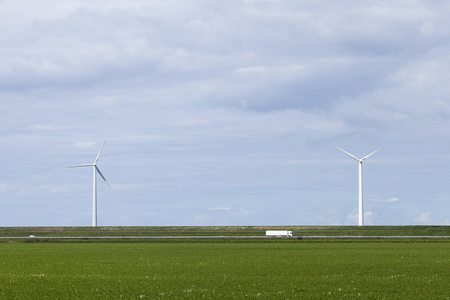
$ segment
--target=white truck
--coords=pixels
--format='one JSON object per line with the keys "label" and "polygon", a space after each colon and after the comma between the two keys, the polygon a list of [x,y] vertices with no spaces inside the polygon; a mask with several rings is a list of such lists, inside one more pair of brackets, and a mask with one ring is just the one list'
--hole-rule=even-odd
{"label": "white truck", "polygon": [[266,231],[266,236],[269,237],[292,237],[292,231],[288,231],[274,230],[270,230]]}

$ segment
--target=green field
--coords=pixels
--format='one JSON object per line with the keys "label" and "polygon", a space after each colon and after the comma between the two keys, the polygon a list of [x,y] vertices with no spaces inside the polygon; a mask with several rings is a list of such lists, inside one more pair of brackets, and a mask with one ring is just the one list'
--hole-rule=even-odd
{"label": "green field", "polygon": [[231,299],[430,299],[450,299],[450,242],[396,242],[388,243],[378,242],[338,243],[331,242],[309,243],[300,241],[295,243],[73,243],[0,243],[0,299],[7,299]]}

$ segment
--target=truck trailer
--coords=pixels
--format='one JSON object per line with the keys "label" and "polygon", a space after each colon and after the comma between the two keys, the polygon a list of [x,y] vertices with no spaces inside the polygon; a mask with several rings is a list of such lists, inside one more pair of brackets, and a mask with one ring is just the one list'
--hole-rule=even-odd
{"label": "truck trailer", "polygon": [[292,231],[288,231],[274,230],[270,230],[266,231],[266,236],[269,237],[292,237]]}

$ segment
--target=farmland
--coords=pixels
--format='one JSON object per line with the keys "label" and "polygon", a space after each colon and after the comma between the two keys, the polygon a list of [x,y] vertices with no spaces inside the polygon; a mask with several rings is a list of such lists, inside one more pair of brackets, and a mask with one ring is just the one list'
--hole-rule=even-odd
{"label": "farmland", "polygon": [[331,242],[309,243],[300,241],[295,243],[155,243],[0,243],[0,298],[9,299],[77,298],[84,299],[203,299],[296,299],[351,298],[374,299],[448,299],[450,287],[450,242],[401,242],[388,243],[378,242],[338,243]]}
{"label": "farmland", "polygon": [[[246,299],[342,299],[346,298],[379,299],[448,299],[450,288],[450,226],[331,226],[171,227],[162,227],[6,227],[0,228],[0,299],[78,299]],[[331,239],[263,238],[265,230],[292,230],[296,236],[311,236],[335,237]],[[402,236],[406,238],[391,240],[386,239],[364,240],[338,239],[344,237]],[[423,236],[449,237],[442,239],[421,239],[416,237]],[[137,237],[132,240],[121,237]],[[206,236],[211,239],[199,239]]]}

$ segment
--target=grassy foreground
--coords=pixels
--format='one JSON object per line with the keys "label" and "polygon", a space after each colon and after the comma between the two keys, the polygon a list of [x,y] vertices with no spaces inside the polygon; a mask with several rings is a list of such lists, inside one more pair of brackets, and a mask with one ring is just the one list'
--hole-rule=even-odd
{"label": "grassy foreground", "polygon": [[363,299],[448,299],[450,288],[450,243],[337,243],[326,242],[322,243],[79,243],[0,243],[0,299],[200,299]]}
{"label": "grassy foreground", "polygon": [[294,236],[399,236],[450,236],[450,226],[365,226],[361,227],[357,226],[173,226],[159,227],[156,226],[152,227],[49,227],[0,227],[0,237],[26,237],[32,235],[43,237],[61,237],[59,236],[74,237],[103,236],[264,236],[266,230],[289,230],[293,231]]}

